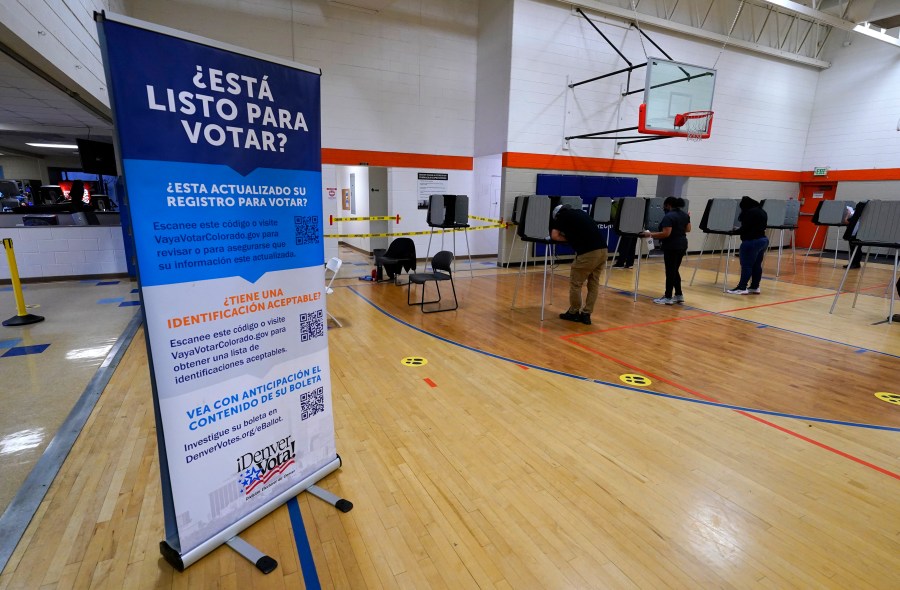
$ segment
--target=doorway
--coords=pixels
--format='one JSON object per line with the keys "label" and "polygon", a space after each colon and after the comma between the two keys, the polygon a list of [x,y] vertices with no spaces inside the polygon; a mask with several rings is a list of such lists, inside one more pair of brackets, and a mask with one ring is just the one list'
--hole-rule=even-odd
{"label": "doorway", "polygon": [[800,206],[800,211],[796,233],[796,247],[801,248],[809,248],[814,235],[816,240],[812,245],[812,249],[823,249],[828,235],[827,231],[816,232],[816,226],[812,222],[813,216],[820,203],[827,200],[835,200],[837,182],[816,182],[814,183],[801,183],[799,196]]}

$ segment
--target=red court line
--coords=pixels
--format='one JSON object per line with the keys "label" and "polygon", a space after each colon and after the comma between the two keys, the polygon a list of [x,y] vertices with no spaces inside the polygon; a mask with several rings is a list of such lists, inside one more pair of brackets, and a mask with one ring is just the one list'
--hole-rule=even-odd
{"label": "red court line", "polygon": [[436,383],[434,382],[429,378],[425,378],[424,380],[430,387],[435,388],[437,387]]}
{"label": "red court line", "polygon": [[[873,464],[835,448],[768,421],[742,410],[732,410],[744,416],[771,427],[828,451],[894,478],[900,480],[900,474],[891,471]],[[572,340],[576,335],[561,337],[570,343],[611,361],[681,390],[706,401],[722,404],[722,402],[714,398],[710,397],[658,375],[652,373],[595,349]]]}

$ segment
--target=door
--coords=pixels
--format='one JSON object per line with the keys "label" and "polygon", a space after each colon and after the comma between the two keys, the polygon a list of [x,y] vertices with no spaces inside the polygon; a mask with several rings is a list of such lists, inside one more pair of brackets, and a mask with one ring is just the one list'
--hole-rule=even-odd
{"label": "door", "polygon": [[819,182],[817,183],[801,183],[799,196],[800,204],[800,211],[796,233],[796,247],[801,248],[808,248],[815,235],[815,242],[812,246],[813,249],[823,249],[827,234],[827,227],[820,227],[816,233],[816,227],[812,222],[813,216],[819,204],[825,200],[834,200],[836,193],[837,182]]}
{"label": "door", "polygon": [[[388,180],[387,167],[369,167],[369,216],[388,216]],[[388,232],[388,221],[371,221],[369,225],[371,234],[383,234]],[[386,249],[388,245],[388,237],[380,236],[371,238],[370,249]]]}

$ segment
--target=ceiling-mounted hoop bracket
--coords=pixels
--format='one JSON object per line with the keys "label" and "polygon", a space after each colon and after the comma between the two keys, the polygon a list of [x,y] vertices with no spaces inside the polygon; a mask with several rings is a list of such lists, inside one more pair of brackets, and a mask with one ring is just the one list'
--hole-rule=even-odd
{"label": "ceiling-mounted hoop bracket", "polygon": [[[662,133],[652,130],[647,130],[643,123],[645,105],[642,104],[639,125],[635,126],[568,136],[564,136],[564,149],[568,149],[570,141],[574,139],[612,139],[628,141],[618,141],[617,146],[648,141],[653,141],[675,137],[684,137],[683,133],[676,132]],[[631,73],[638,69],[648,67],[650,61],[638,64],[632,63],[612,42],[586,14],[580,7],[573,7],[573,14],[577,14],[584,18],[590,25],[622,59],[628,65],[624,68],[583,80],[566,84],[571,91],[581,85],[622,74],[627,74],[625,89],[620,95],[624,97],[646,90],[644,88],[631,90]],[[670,61],[674,60],[648,35],[633,21],[628,25],[635,28],[641,36]],[[664,83],[669,84],[686,81],[702,77],[706,74],[692,75],[682,67],[678,66],[685,76],[684,78]],[[615,136],[615,134],[628,131],[637,131],[643,135],[632,136]],[[703,138],[709,137],[708,132]]]}

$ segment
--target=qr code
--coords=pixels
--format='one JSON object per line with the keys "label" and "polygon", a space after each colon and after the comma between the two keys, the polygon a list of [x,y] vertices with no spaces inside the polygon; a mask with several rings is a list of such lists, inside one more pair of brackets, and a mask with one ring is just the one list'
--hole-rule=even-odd
{"label": "qr code", "polygon": [[325,326],[323,310],[318,310],[313,312],[305,313],[299,315],[300,323],[300,330],[301,342],[305,342],[317,337],[325,336]]}
{"label": "qr code", "polygon": [[302,393],[300,397],[301,401],[301,420],[306,420],[316,414],[324,411],[324,395],[323,388],[321,387],[309,392]]}
{"label": "qr code", "polygon": [[319,216],[315,215],[309,216],[295,216],[294,219],[296,245],[305,245],[318,243],[320,239],[320,230],[321,226]]}

